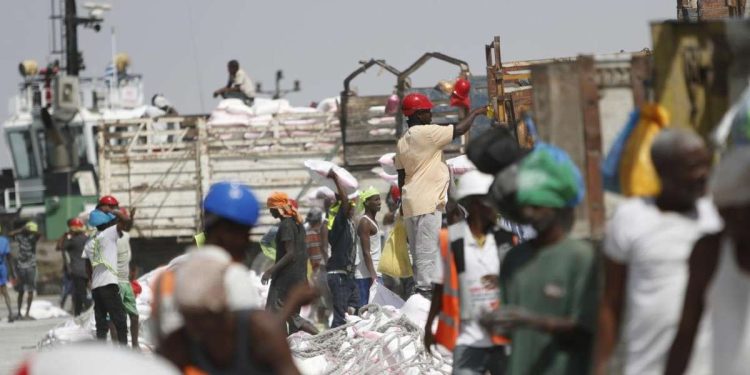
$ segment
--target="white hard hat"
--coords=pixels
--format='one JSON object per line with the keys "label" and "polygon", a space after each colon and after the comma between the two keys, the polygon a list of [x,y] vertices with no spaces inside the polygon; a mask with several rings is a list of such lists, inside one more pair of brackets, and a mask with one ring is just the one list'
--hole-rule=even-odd
{"label": "white hard hat", "polygon": [[466,197],[474,195],[487,195],[493,182],[494,178],[492,175],[487,174],[474,170],[462,175],[458,180],[454,195],[454,200],[460,200]]}

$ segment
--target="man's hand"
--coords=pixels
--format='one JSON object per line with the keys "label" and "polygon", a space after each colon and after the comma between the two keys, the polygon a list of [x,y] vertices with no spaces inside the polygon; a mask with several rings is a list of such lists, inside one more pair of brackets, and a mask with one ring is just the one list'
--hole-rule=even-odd
{"label": "man's hand", "polygon": [[487,116],[488,107],[487,106],[484,106],[477,108],[472,111],[471,110],[471,115],[476,116],[480,115]]}
{"label": "man's hand", "polygon": [[270,269],[265,272],[264,272],[262,276],[261,281],[263,285],[266,285],[268,282],[273,276],[272,269],[271,271]]}
{"label": "man's hand", "polygon": [[527,326],[533,322],[534,318],[531,313],[519,308],[509,307],[501,307],[490,312],[484,313],[480,319],[480,325],[490,332],[495,332],[502,335],[508,332],[521,327]]}

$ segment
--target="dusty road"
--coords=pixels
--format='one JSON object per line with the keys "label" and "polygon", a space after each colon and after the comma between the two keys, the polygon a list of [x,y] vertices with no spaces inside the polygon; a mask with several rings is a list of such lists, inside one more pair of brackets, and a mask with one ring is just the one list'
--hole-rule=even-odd
{"label": "dusty road", "polygon": [[40,340],[50,329],[64,321],[65,318],[52,319],[33,321],[19,321],[8,324],[4,318],[0,325],[0,374],[9,374],[26,355],[36,350],[36,345]]}
{"label": "dusty road", "polygon": [[[20,361],[27,355],[34,352],[37,344],[49,330],[68,318],[59,318],[31,321],[16,321],[12,323],[7,323],[7,311],[4,302],[0,299],[0,375],[11,374]],[[57,296],[41,296],[39,299],[51,301],[55,302],[59,300]],[[16,294],[11,290],[11,297],[15,311],[15,302]]]}

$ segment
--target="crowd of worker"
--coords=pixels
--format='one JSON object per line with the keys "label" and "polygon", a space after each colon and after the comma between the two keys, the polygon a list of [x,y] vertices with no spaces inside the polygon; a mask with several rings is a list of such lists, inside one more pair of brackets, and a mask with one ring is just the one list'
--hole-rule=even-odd
{"label": "crowd of worker", "polygon": [[[653,198],[635,197],[622,202],[608,222],[602,245],[571,238],[577,208],[585,196],[581,172],[561,148],[540,142],[531,150],[515,149],[506,158],[513,177],[504,168],[499,177],[476,170],[452,179],[443,157],[443,148],[468,132],[477,116],[485,115],[485,107],[470,112],[456,125],[434,125],[431,101],[422,94],[409,94],[401,104],[409,128],[397,143],[398,186],[383,193],[372,187],[350,194],[334,170],[326,176],[336,185],[335,196],[303,217],[295,201],[283,192],[272,192],[264,204],[278,223],[260,244],[275,251],[274,263],[262,275],[262,284],[270,284],[266,302],[252,299],[252,287],[241,278],[252,231],[257,224],[262,204],[248,185],[224,182],[213,185],[203,201],[203,232],[181,260],[162,270],[153,286],[152,327],[157,340],[157,352],[185,373],[297,373],[286,337],[300,331],[315,335],[322,329],[336,329],[370,301],[373,286],[384,286],[406,299],[414,295],[432,302],[423,336],[428,356],[437,344],[453,353],[453,374],[608,374],[618,365],[624,374],[746,374],[750,343],[750,240],[747,229],[750,218],[750,148],[741,145],[727,152],[716,166],[703,138],[686,130],[662,129],[650,147],[650,156],[660,184],[660,193]],[[77,316],[87,305],[87,288],[91,288],[97,338],[128,343],[128,318],[133,348],[138,348],[138,323],[128,234],[136,209],[122,210],[114,197],[107,196],[88,217],[88,226],[96,230],[88,234],[82,221],[73,218],[57,247],[64,254],[65,274]],[[19,244],[18,259],[8,261],[8,239],[0,236],[0,272],[10,263],[19,293],[17,318],[21,318],[22,295],[27,294],[26,317],[35,289],[35,247],[39,237],[37,225],[31,222],[7,235]],[[398,216],[403,218],[414,278],[397,278],[381,273],[378,266],[390,227]],[[497,202],[497,179],[514,179],[513,215]],[[316,323],[301,317],[301,306],[313,303]],[[1,290],[10,311],[5,273],[0,273]],[[382,223],[378,219],[384,197],[388,208]],[[230,74],[240,68],[230,62]]]}

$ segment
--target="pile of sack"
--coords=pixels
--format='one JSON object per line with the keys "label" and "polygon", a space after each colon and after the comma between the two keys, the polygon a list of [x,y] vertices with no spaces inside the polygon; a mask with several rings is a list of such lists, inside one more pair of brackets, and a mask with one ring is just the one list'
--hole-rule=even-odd
{"label": "pile of sack", "polygon": [[[451,354],[439,347],[432,350],[432,355],[428,354],[423,345],[423,328],[427,318],[430,302],[420,295],[414,295],[405,303],[381,285],[376,283],[371,292],[371,301],[386,298],[395,304],[402,304],[400,308],[390,305],[371,304],[364,307],[360,316],[348,316],[346,324],[314,336],[300,332],[288,338],[293,357],[301,373],[308,375],[339,374],[399,374],[408,375],[431,374],[451,374],[452,362]],[[377,296],[383,292],[389,297]]]}

